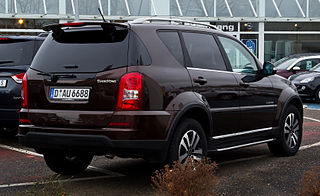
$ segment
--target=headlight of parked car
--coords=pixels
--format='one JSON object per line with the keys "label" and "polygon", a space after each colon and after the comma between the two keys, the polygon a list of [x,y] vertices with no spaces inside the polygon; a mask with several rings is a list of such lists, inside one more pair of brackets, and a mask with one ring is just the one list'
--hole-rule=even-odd
{"label": "headlight of parked car", "polygon": [[306,78],[300,81],[300,83],[308,83],[314,80],[314,77],[309,77],[307,78]]}

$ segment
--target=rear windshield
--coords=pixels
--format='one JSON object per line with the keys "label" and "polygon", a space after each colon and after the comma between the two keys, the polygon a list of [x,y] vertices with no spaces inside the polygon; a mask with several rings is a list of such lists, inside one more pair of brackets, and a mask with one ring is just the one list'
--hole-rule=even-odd
{"label": "rear windshield", "polygon": [[146,65],[150,64],[150,58],[147,51],[139,38],[134,33],[123,27],[114,26],[109,28],[86,28],[75,30],[67,30],[63,32],[50,34],[46,39],[44,43],[35,57],[31,67],[36,70],[49,73],[53,73],[62,72],[60,73],[81,72],[87,73],[96,72],[100,72],[130,65]]}
{"label": "rear windshield", "polygon": [[30,65],[33,58],[34,50],[33,51],[34,46],[34,42],[30,40],[12,40],[10,41],[5,41],[7,42],[0,41],[0,66],[11,65]]}

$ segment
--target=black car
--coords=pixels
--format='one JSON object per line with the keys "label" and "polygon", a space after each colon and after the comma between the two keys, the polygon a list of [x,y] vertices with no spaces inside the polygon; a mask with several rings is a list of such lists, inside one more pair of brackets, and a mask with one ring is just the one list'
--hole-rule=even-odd
{"label": "black car", "polygon": [[50,33],[36,55],[22,82],[23,102],[20,114],[19,139],[22,144],[33,148],[38,152],[43,154],[47,165],[54,171],[61,174],[73,174],[81,172],[87,168],[94,155],[115,155],[121,157],[141,157],[152,162],[171,162],[177,160],[184,162],[187,157],[198,159],[212,152],[219,152],[257,144],[268,143],[271,153],[283,156],[291,156],[297,153],[302,140],[303,107],[295,87],[286,79],[275,75],[274,67],[271,63],[260,64],[259,60],[237,39],[218,30],[213,26],[196,22],[172,19],[160,19],[165,21],[157,23],[156,19],[141,19],[129,23],[85,22],[50,25],[44,28]]}
{"label": "black car", "polygon": [[19,122],[19,111],[21,107],[21,89],[22,79],[25,73],[29,67],[32,61],[34,56],[45,38],[42,36],[0,36],[0,121],[1,131],[11,134],[16,134]]}
{"label": "black car", "polygon": [[290,82],[291,80],[297,88],[299,94],[301,98],[306,99],[310,99],[314,100],[319,103],[320,103],[320,63],[315,66],[316,67],[311,68],[308,72],[305,72],[293,75],[289,78]]}

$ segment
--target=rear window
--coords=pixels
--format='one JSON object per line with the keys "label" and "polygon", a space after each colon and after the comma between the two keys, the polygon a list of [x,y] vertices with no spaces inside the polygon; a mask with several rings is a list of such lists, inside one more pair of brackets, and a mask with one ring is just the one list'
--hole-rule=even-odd
{"label": "rear window", "polygon": [[52,73],[63,72],[82,72],[86,73],[95,72],[100,72],[130,65],[148,65],[151,61],[147,51],[141,41],[136,35],[136,34],[126,28],[115,26],[108,28],[85,28],[76,30],[67,30],[64,32],[50,34],[46,39],[36,56],[31,66],[34,69],[44,72]]}
{"label": "rear window", "polygon": [[9,65],[30,65],[33,58],[34,50],[34,42],[30,40],[13,40],[13,39],[9,41],[0,41],[0,66]]}

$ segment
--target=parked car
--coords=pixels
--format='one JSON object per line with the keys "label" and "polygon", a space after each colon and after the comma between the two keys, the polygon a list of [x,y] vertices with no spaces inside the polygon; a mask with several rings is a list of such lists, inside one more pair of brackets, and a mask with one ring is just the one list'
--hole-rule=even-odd
{"label": "parked car", "polygon": [[303,54],[296,54],[285,57],[275,62],[275,65],[277,70],[277,74],[283,77],[287,78],[292,75],[295,74],[307,71],[309,70],[320,62],[320,54],[314,53],[307,53]]}
{"label": "parked car", "polygon": [[311,68],[308,72],[305,72],[293,75],[289,77],[289,80],[292,81],[297,88],[299,94],[302,99],[309,99],[314,100],[319,103],[320,103],[320,63],[315,66],[316,67]]}
{"label": "parked car", "polygon": [[277,155],[288,156],[296,154],[300,146],[302,135],[303,109],[301,101],[295,87],[287,79],[274,75],[273,64],[267,62],[262,66],[256,58],[241,42],[210,25],[188,21],[164,19],[141,19],[126,24],[102,22],[98,23],[78,23],[58,24],[45,27],[46,31],[52,31],[44,42],[23,79],[23,105],[20,114],[19,140],[23,145],[34,148],[40,153],[44,154],[44,159],[51,170],[61,174],[72,174],[81,172],[87,168],[94,155],[116,155],[120,157],[141,157],[152,162],[161,162],[178,160],[183,163],[188,156],[198,159],[213,151],[224,151],[257,144],[268,143],[271,152]]}
{"label": "parked car", "polygon": [[4,131],[9,134],[13,135],[17,134],[18,127],[19,123],[19,113],[21,106],[21,87],[22,79],[26,71],[29,67],[33,58],[44,39],[44,37],[34,36],[0,36],[0,125],[0,132]]}

